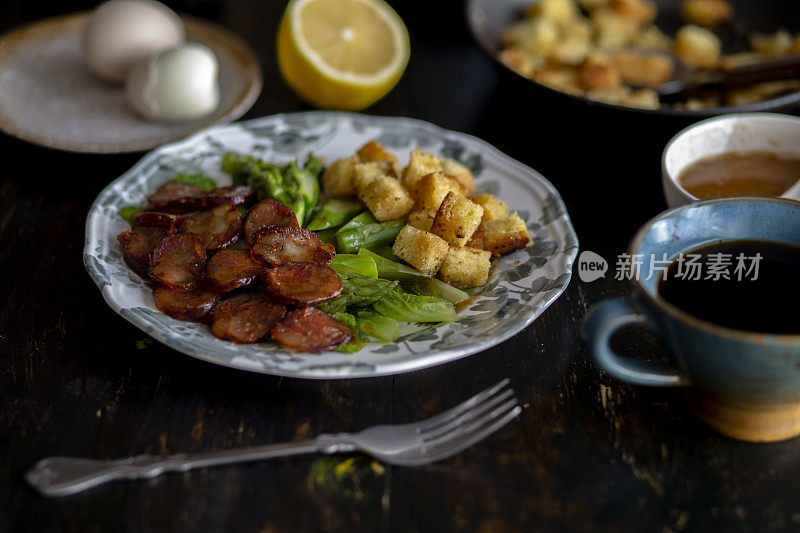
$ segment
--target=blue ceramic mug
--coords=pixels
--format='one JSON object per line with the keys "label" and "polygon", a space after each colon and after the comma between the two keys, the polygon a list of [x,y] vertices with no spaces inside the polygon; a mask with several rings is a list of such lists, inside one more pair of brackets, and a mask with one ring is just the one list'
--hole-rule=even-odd
{"label": "blue ceramic mug", "polygon": [[[584,320],[583,333],[596,364],[612,376],[630,383],[652,386],[686,386],[690,404],[699,417],[719,432],[738,439],[756,441],[782,440],[800,434],[800,335],[767,334],[730,329],[695,317],[665,301],[657,292],[659,276],[632,278],[635,291],[631,297],[604,301],[594,306]],[[734,240],[763,240],[800,246],[800,202],[775,198],[732,197],[701,201],[666,211],[644,225],[631,242],[627,253],[641,258],[641,274],[649,273],[652,261],[671,259],[705,245]],[[640,361],[620,356],[612,351],[609,342],[614,332],[625,325],[646,323],[665,344],[672,355],[671,364]],[[785,305],[786,312],[796,312],[800,302],[781,302],[780,295],[775,294],[776,305]],[[800,283],[799,275],[786,283]]]}

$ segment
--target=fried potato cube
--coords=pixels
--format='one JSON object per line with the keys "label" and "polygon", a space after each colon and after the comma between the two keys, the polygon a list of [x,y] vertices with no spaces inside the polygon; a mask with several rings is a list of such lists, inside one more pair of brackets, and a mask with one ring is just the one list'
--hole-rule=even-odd
{"label": "fried potato cube", "polygon": [[460,194],[465,194],[464,189],[456,179],[440,171],[429,174],[418,180],[415,187],[411,193],[416,202],[416,209],[430,209],[437,210],[448,193],[453,192]]}
{"label": "fried potato cube", "polygon": [[681,12],[684,19],[689,23],[709,28],[711,28],[723,22],[729,21],[733,19],[734,13],[733,8],[727,0],[683,0],[681,7]]}
{"label": "fried potato cube", "polygon": [[787,30],[781,29],[772,34],[763,34],[755,33],[749,36],[750,45],[753,50],[759,53],[770,56],[782,56],[790,54],[794,44],[792,36]]}
{"label": "fried potato cube", "polygon": [[356,154],[362,162],[367,162],[388,161],[394,170],[394,177],[399,177],[399,164],[396,156],[387,150],[379,142],[372,140],[361,147]]}
{"label": "fried potato cube", "polygon": [[442,262],[438,276],[441,280],[455,287],[463,289],[482,286],[487,282],[491,263],[491,252],[467,247],[460,247],[450,246],[450,247]]}
{"label": "fried potato cube", "polygon": [[670,79],[673,72],[673,62],[670,58],[661,55],[630,52],[621,52],[614,55],[612,59],[625,83],[630,85],[642,87],[657,87]]}
{"label": "fried potato cube", "polygon": [[354,167],[353,179],[352,179],[354,188],[357,194],[377,179],[383,176],[391,177],[393,173],[392,164],[387,161],[372,161],[374,162],[357,163]]}
{"label": "fried potato cube", "polygon": [[504,201],[490,194],[484,193],[472,197],[471,200],[484,208],[482,220],[493,220],[504,219],[508,217],[509,213],[507,205]]}
{"label": "fried potato cube", "polygon": [[409,190],[414,190],[418,180],[427,175],[434,172],[441,171],[441,165],[438,157],[431,153],[422,151],[418,148],[414,148],[411,153],[408,165],[403,171],[401,181],[404,187]]}
{"label": "fried potato cube", "polygon": [[387,175],[383,175],[370,182],[368,186],[361,188],[358,195],[359,199],[363,202],[378,221],[385,221],[403,217],[413,209],[414,202],[410,195],[397,179]]}
{"label": "fried potato cube", "polygon": [[416,210],[409,213],[407,219],[407,225],[426,231],[430,231],[437,210],[433,209],[424,209],[422,210]]}
{"label": "fried potato cube", "polygon": [[587,91],[619,87],[622,82],[620,71],[614,63],[608,58],[602,55],[594,54],[589,56],[584,60],[579,69],[579,78],[581,86]]}
{"label": "fried potato cube", "polygon": [[440,237],[429,232],[407,225],[399,233],[392,248],[394,254],[399,258],[428,275],[436,274],[449,249],[448,243]]}
{"label": "fried potato cube", "polygon": [[530,238],[526,224],[516,213],[512,213],[507,219],[499,220],[487,221],[483,223],[484,227],[484,235],[485,247],[496,257],[502,256],[524,247],[530,242]]}
{"label": "fried potato cube", "polygon": [[443,200],[432,223],[431,232],[445,239],[448,243],[458,246],[464,246],[481,223],[484,209],[461,194],[450,192]]}
{"label": "fried potato cube", "polygon": [[678,57],[688,65],[697,68],[712,68],[716,66],[720,59],[721,49],[721,43],[719,38],[714,34],[708,30],[694,25],[689,25],[681,27],[676,35],[675,44],[675,52]]}
{"label": "fried potato cube", "polygon": [[456,179],[464,189],[467,194],[471,194],[474,192],[475,188],[474,178],[470,169],[455,160],[447,158],[439,158],[442,171],[446,174]]}
{"label": "fried potato cube", "polygon": [[636,22],[641,25],[650,24],[655,20],[657,9],[655,3],[649,0],[609,0],[609,8],[618,15],[622,17]]}
{"label": "fried potato cube", "polygon": [[360,162],[356,156],[352,156],[347,158],[338,159],[328,166],[322,176],[321,180],[323,190],[327,196],[335,198],[342,197],[355,197],[357,193],[354,182],[354,178],[355,166]]}
{"label": "fried potato cube", "polygon": [[532,4],[527,8],[525,13],[527,17],[539,17],[552,20],[559,23],[568,21],[577,16],[578,12],[577,7],[572,0],[541,0]]}

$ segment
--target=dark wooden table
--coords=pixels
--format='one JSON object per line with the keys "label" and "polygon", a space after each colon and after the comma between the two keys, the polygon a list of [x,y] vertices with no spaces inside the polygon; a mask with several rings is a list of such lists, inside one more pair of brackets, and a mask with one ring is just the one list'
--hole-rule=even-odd
{"label": "dark wooden table", "polygon": [[[800,528],[800,440],[762,446],[736,442],[713,433],[693,417],[679,392],[633,387],[611,380],[591,364],[578,328],[589,304],[629,292],[629,286],[610,277],[588,284],[574,279],[565,293],[531,326],[511,340],[475,356],[424,371],[376,379],[303,381],[240,372],[195,360],[155,343],[108,308],[85,271],[81,259],[86,212],[99,190],[134,163],[141,155],[93,156],[50,151],[0,135],[0,531],[310,531],[319,530],[446,531],[617,530],[621,531],[784,530]],[[473,47],[464,26],[460,2],[394,2],[412,34],[412,59],[399,86],[367,113],[416,117],[483,138],[545,174],[562,192],[582,245],[614,261],[639,225],[665,207],[659,184],[659,156],[664,141],[680,126],[652,119],[630,123],[542,105],[499,82],[489,62]],[[377,423],[411,421],[443,409],[505,377],[510,377],[526,409],[517,420],[492,437],[446,461],[423,468],[387,468],[360,456],[328,459],[310,456],[166,476],[150,482],[118,483],[82,495],[56,500],[42,498],[23,483],[22,473],[39,458],[52,455],[114,457],[145,453],[195,452],[303,438],[323,432],[346,431]],[[201,0],[177,4],[178,9],[217,20],[242,35],[260,56],[265,74],[264,91],[247,118],[306,108],[279,79],[274,56],[274,37],[283,2]],[[93,2],[38,2],[6,0],[0,9],[0,28],[84,7]],[[658,343],[642,329],[619,334],[619,350],[644,357],[664,357]]]}

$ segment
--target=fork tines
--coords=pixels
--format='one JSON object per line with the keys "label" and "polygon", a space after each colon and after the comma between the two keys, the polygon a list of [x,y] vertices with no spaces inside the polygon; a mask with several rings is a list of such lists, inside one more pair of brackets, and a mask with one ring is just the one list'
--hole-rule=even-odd
{"label": "fork tines", "polygon": [[482,439],[501,428],[518,415],[521,410],[512,388],[508,387],[510,380],[506,379],[479,393],[462,403],[438,415],[423,421],[419,424],[417,431],[426,446],[426,453],[432,456],[439,455],[444,456],[451,455]]}

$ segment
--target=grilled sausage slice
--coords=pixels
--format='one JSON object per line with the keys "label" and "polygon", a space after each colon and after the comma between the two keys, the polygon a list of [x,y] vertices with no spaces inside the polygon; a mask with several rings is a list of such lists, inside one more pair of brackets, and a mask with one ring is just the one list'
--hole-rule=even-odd
{"label": "grilled sausage slice", "polygon": [[123,251],[123,256],[124,260],[128,266],[143,278],[147,278],[149,266],[150,257],[157,245],[166,237],[167,233],[163,228],[153,227],[136,227],[130,230],[120,233],[117,237]]}
{"label": "grilled sausage slice", "polygon": [[206,196],[205,202],[207,207],[212,207],[224,203],[231,203],[237,205],[244,205],[252,203],[256,198],[255,192],[251,187],[242,185],[221,187],[213,190]]}
{"label": "grilled sausage slice", "polygon": [[239,249],[231,249],[218,251],[208,262],[206,269],[206,278],[211,288],[220,292],[227,292],[251,284],[265,269],[264,265],[252,259],[249,250]]}
{"label": "grilled sausage slice", "polygon": [[262,230],[270,226],[300,227],[293,212],[286,206],[274,200],[268,199],[260,202],[251,208],[246,217],[244,225],[244,234],[246,242],[251,246],[255,243],[258,233]]}
{"label": "grilled sausage slice", "polygon": [[205,249],[198,239],[190,235],[184,234],[165,237],[154,250],[150,257],[149,268],[150,278],[162,285],[174,289],[189,289],[195,287],[202,279],[206,263],[207,254]]}
{"label": "grilled sausage slice", "polygon": [[220,339],[242,344],[257,342],[265,337],[273,327],[285,314],[285,307],[271,299],[267,294],[252,292],[237,295],[218,303],[212,310],[212,320],[211,329],[214,336]]}
{"label": "grilled sausage slice", "polygon": [[152,210],[173,213],[185,213],[205,208],[205,199],[208,193],[202,189],[192,184],[170,181],[163,185],[148,197],[148,202]]}
{"label": "grilled sausage slice", "polygon": [[156,287],[153,292],[155,301],[155,305],[157,309],[175,319],[189,321],[200,321],[204,320],[218,300],[220,296],[213,292],[201,290],[175,290],[163,287]]}
{"label": "grilled sausage slice", "polygon": [[183,221],[188,215],[179,214],[154,211],[143,211],[133,214],[130,219],[132,226],[159,227],[168,228]]}
{"label": "grilled sausage slice", "polygon": [[271,333],[274,340],[283,345],[300,351],[313,352],[331,348],[351,340],[352,336],[350,329],[326,313],[314,308],[293,309],[278,323],[272,329]]}
{"label": "grilled sausage slice", "polygon": [[180,232],[192,235],[198,239],[208,251],[214,251],[227,246],[237,241],[241,230],[241,216],[237,208],[232,203],[225,203],[207,211],[201,212],[185,219],[177,226]]}
{"label": "grilled sausage slice", "polygon": [[313,263],[297,262],[288,262],[270,269],[264,273],[263,279],[269,291],[281,301],[290,305],[301,307],[314,306],[337,296],[342,292],[343,282],[333,269],[328,266]]}
{"label": "grilled sausage slice", "polygon": [[335,254],[333,245],[321,242],[314,233],[297,227],[269,226],[259,232],[252,250],[253,257],[272,266],[280,265],[291,261],[308,262],[326,265],[330,263]]}

